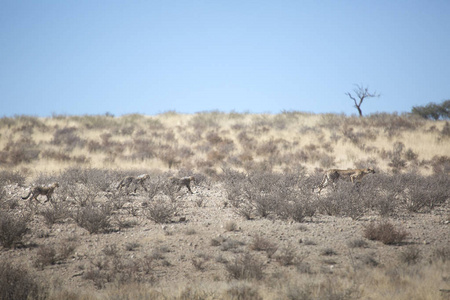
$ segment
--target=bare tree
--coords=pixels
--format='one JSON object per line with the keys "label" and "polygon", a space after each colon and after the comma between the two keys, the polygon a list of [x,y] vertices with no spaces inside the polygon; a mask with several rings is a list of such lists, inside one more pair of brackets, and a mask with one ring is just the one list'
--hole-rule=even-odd
{"label": "bare tree", "polygon": [[350,97],[354,102],[355,103],[355,107],[358,111],[359,112],[359,116],[362,117],[362,113],[361,106],[365,98],[379,97],[380,95],[375,92],[371,93],[369,92],[368,87],[364,87],[363,85],[354,85],[356,86],[353,91],[356,95],[354,97],[349,91],[345,94]]}

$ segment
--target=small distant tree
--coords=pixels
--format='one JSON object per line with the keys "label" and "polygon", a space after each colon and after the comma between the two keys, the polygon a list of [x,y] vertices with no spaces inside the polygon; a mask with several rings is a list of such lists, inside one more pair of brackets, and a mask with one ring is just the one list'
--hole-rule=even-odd
{"label": "small distant tree", "polygon": [[352,93],[348,92],[345,94],[348,96],[354,101],[355,105],[355,107],[358,111],[360,117],[363,117],[362,113],[361,106],[364,100],[367,98],[379,97],[380,95],[375,92],[371,93],[369,92],[369,88],[362,85],[354,85],[356,86],[353,91],[355,95],[352,95]]}

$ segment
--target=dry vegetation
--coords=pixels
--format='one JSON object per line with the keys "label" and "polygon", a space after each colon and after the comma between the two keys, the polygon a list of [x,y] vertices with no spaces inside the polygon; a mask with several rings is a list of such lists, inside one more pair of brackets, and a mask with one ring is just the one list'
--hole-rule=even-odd
{"label": "dry vegetation", "polygon": [[[210,112],[186,115],[170,112],[155,116],[131,115],[121,116],[55,116],[48,118],[21,116],[0,119],[0,299],[442,299],[450,298],[450,224],[450,130],[447,122],[426,120],[407,115],[377,114],[363,118],[286,112],[274,115],[262,115]],[[360,168],[371,167],[378,173],[368,175],[357,189],[350,182],[340,181],[336,191],[326,188],[320,196],[311,189],[320,182],[323,170],[330,168]],[[52,201],[44,203],[20,199],[35,185],[46,185],[59,182]],[[116,186],[125,176],[151,174],[142,187],[119,190]],[[181,177],[194,175],[193,194],[170,183],[169,176]]]}

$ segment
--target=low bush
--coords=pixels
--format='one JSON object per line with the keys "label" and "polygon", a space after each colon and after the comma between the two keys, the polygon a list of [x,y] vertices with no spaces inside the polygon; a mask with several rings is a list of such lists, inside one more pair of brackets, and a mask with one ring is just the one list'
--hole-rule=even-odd
{"label": "low bush", "polygon": [[51,207],[47,207],[43,209],[40,213],[44,218],[46,224],[50,229],[55,223],[59,222],[63,222],[62,221],[70,216],[70,213],[66,203],[58,202],[54,202],[53,201]]}
{"label": "low bush", "polygon": [[303,260],[303,258],[299,257],[295,248],[292,244],[289,244],[279,249],[276,256],[276,260],[280,265],[285,266],[297,264],[300,264]]}
{"label": "low bush", "polygon": [[105,231],[110,228],[111,225],[110,222],[112,210],[111,205],[105,204],[99,206],[95,206],[91,204],[87,206],[78,208],[78,210],[71,216],[76,222],[79,226],[89,231],[90,234],[93,234]]}
{"label": "low bush", "polygon": [[311,201],[312,193],[306,178],[305,174],[297,171],[293,172],[278,173],[268,170],[251,170],[247,174],[233,170],[228,169],[224,169],[222,176],[224,183],[227,187],[227,197],[231,205],[236,209],[237,213],[250,220],[254,216],[258,216],[263,218],[274,217],[285,219],[291,218],[301,223],[305,216],[312,217],[316,210]]}
{"label": "low bush", "polygon": [[0,299],[28,300],[37,299],[46,299],[47,288],[36,280],[37,276],[32,274],[24,267],[14,264],[6,259],[2,259],[0,262]]}
{"label": "low bush", "polygon": [[422,257],[421,252],[419,248],[412,246],[408,246],[404,251],[399,254],[399,258],[401,262],[406,264],[408,265],[412,265],[416,264],[420,261]]}
{"label": "low bush", "polygon": [[262,251],[266,252],[268,258],[271,258],[278,248],[278,246],[276,243],[272,242],[266,238],[263,237],[259,235],[256,235],[249,246],[250,249],[256,251]]}
{"label": "low bush", "polygon": [[74,127],[64,127],[66,128],[59,129],[55,131],[53,135],[53,139],[51,140],[51,144],[61,146],[65,146],[65,150],[67,151],[71,151],[76,147],[84,147],[85,143],[85,141],[79,137],[76,133],[78,129]]}
{"label": "low bush", "polygon": [[57,260],[57,255],[56,250],[54,247],[47,245],[43,245],[45,246],[40,246],[37,251],[36,258],[34,262],[35,267],[42,269],[46,266],[55,264]]}
{"label": "low bush", "polygon": [[447,175],[450,174],[450,157],[445,155],[443,156],[434,156],[431,161],[430,163],[433,170],[434,174],[438,175],[439,174]]}
{"label": "low bush", "polygon": [[446,263],[444,262],[450,261],[450,246],[449,245],[445,246],[437,247],[438,248],[434,249],[432,256],[432,260],[435,260],[440,261]]}
{"label": "low bush", "polygon": [[197,270],[203,272],[206,270],[206,264],[211,258],[211,257],[204,254],[198,254],[196,257],[192,258],[192,264],[195,268]]}
{"label": "low bush", "polygon": [[238,252],[242,252],[241,246],[245,245],[245,243],[241,241],[229,238],[227,238],[222,241],[220,249],[222,251],[229,251],[237,253]]}
{"label": "low bush", "polygon": [[385,220],[377,223],[372,222],[367,225],[364,230],[364,235],[367,239],[372,240],[380,241],[385,244],[389,245],[402,243],[409,233],[402,229],[398,229],[390,222]]}
{"label": "low bush", "polygon": [[157,223],[167,223],[171,222],[173,216],[174,216],[178,209],[177,205],[171,201],[168,201],[164,199],[155,199],[150,202],[147,206],[143,208],[143,212],[146,217],[151,220]]}
{"label": "low bush", "polygon": [[83,279],[92,281],[96,287],[100,289],[105,288],[108,283],[114,283],[120,285],[118,286],[128,283],[137,283],[145,281],[153,281],[153,276],[145,276],[148,275],[152,275],[151,259],[147,260],[146,258],[138,259],[126,259],[119,256],[115,256],[111,257],[104,257],[95,261],[92,261],[90,266],[85,271],[82,277]]}
{"label": "low bush", "polygon": [[224,295],[224,299],[248,300],[261,300],[263,299],[256,288],[251,286],[246,283],[242,283],[238,282],[231,285],[226,291]]}
{"label": "low bush", "polygon": [[368,243],[363,239],[354,239],[347,242],[347,246],[350,248],[366,248],[368,247]]}
{"label": "low bush", "polygon": [[20,172],[16,171],[13,171],[3,170],[1,171],[0,172],[0,185],[13,184],[18,184],[19,186],[23,186],[26,178]]}
{"label": "low bush", "polygon": [[6,211],[0,210],[0,244],[5,248],[10,248],[21,242],[24,236],[28,231],[28,224],[30,221],[30,215],[17,215],[10,211]]}
{"label": "low bush", "polygon": [[259,280],[264,277],[264,264],[252,255],[248,253],[247,253],[236,256],[234,260],[225,264],[226,271],[228,272],[228,276],[232,279],[241,280],[249,280],[254,279]]}

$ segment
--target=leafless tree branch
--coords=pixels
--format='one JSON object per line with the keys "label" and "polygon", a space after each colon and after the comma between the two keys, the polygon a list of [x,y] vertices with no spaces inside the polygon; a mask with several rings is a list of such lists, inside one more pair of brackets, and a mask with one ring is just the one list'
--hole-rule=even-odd
{"label": "leafless tree branch", "polygon": [[354,86],[356,86],[353,91],[355,95],[354,97],[350,92],[345,93],[348,97],[354,101],[355,105],[354,104],[355,107],[358,111],[360,117],[362,117],[363,116],[361,108],[362,102],[363,104],[364,99],[368,98],[379,97],[380,95],[375,92],[371,93],[369,92],[369,88],[362,85],[355,84],[357,85]]}

